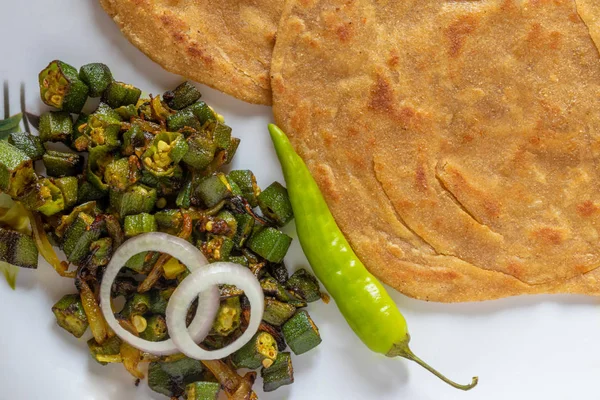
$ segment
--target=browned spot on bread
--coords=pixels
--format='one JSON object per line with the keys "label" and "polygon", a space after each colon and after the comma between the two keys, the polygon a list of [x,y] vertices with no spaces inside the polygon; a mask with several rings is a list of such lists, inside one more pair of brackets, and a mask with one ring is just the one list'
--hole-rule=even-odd
{"label": "browned spot on bread", "polygon": [[428,187],[428,183],[423,163],[421,162],[417,162],[417,164],[415,172],[415,183],[418,188],[423,191],[426,191]]}
{"label": "browned spot on bread", "polygon": [[192,44],[186,48],[186,50],[191,56],[201,58],[206,64],[210,64],[213,62],[213,58],[202,50],[195,44]]}
{"label": "browned spot on bread", "polygon": [[390,52],[390,56],[388,60],[388,64],[390,67],[394,67],[398,65],[400,59],[398,54],[396,50],[394,49]]}
{"label": "browned spot on bread", "polygon": [[318,164],[314,166],[315,179],[319,184],[319,186],[324,195],[335,202],[339,200],[340,196],[338,192],[335,187],[335,179],[332,172],[330,167],[326,165],[322,164]]}
{"label": "browned spot on bread", "polygon": [[544,227],[534,231],[533,235],[544,243],[547,244],[560,245],[563,241],[563,237],[561,232],[553,228],[549,227]]}
{"label": "browned spot on bread", "polygon": [[549,39],[549,47],[552,49],[556,50],[560,48],[561,44],[562,35],[559,31],[555,31],[550,34]]}
{"label": "browned spot on bread", "polygon": [[370,108],[380,111],[392,111],[393,107],[393,90],[389,82],[383,77],[380,74],[377,78],[375,85],[371,89],[371,95],[369,105]]}
{"label": "browned spot on bread", "polygon": [[337,28],[336,33],[340,41],[344,42],[349,40],[352,35],[352,27],[350,22],[342,25]]}
{"label": "browned spot on bread", "polygon": [[523,264],[516,262],[510,262],[506,268],[507,272],[513,276],[518,277],[522,274],[523,270]]}
{"label": "browned spot on bread", "polygon": [[573,13],[569,15],[569,20],[574,23],[579,23],[581,21],[579,15],[577,13]]}
{"label": "browned spot on bread", "polygon": [[452,57],[457,57],[460,53],[469,34],[474,32],[478,24],[478,20],[474,16],[468,15],[459,19],[448,27],[445,32],[445,34],[449,42],[448,54]]}
{"label": "browned spot on bread", "polygon": [[581,203],[577,205],[577,210],[578,214],[584,217],[589,217],[598,212],[599,208],[599,207],[594,204],[591,200],[587,200],[587,201]]}

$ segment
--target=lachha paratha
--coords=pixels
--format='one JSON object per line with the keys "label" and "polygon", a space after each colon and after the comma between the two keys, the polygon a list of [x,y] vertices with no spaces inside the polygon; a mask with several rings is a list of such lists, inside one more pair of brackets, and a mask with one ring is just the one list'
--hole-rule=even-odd
{"label": "lachha paratha", "polygon": [[218,1],[198,0],[100,0],[103,7],[113,19],[130,42],[167,70],[220,90],[250,103],[271,104],[271,94],[269,76],[270,64],[277,26],[283,5],[283,0],[222,0]]}
{"label": "lachha paratha", "polygon": [[598,7],[592,0],[378,0],[291,0],[286,4],[271,65],[275,120],[288,134],[316,178],[338,222],[359,256],[376,276],[407,295],[424,300],[451,302],[482,300],[532,293],[567,293],[600,294],[600,56],[593,39],[599,40]]}

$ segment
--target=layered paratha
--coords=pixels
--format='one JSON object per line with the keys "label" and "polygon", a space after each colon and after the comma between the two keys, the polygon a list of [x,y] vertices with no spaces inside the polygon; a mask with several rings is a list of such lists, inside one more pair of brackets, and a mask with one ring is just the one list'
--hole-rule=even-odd
{"label": "layered paratha", "polygon": [[288,134],[320,185],[338,223],[365,264],[380,279],[409,296],[426,300],[448,302],[483,300],[522,294],[545,293],[600,294],[600,55],[595,41],[600,42],[598,5],[592,0],[289,0],[284,10],[271,67],[275,120]]}
{"label": "layered paratha", "polygon": [[271,104],[269,73],[272,50],[275,42],[275,34],[284,0],[224,0],[220,1],[194,0],[101,0],[102,5],[128,39],[149,57],[169,71],[200,82],[251,103]]}

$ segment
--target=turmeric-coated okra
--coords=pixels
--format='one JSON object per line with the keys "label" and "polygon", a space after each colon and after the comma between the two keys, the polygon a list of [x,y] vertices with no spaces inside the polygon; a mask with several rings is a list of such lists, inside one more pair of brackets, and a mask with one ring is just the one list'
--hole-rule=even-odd
{"label": "turmeric-coated okra", "polygon": [[232,354],[231,361],[235,368],[241,368],[256,369],[262,366],[268,368],[272,366],[277,357],[278,353],[277,343],[271,334],[259,331],[254,335],[252,339],[236,352]]}
{"label": "turmeric-coated okra", "polygon": [[79,113],[83,107],[87,99],[89,90],[88,86],[80,79],[78,72],[75,68],[59,60],[54,60],[44,69],[40,73],[38,77],[40,90],[40,95],[43,102],[48,105],[69,113]]}
{"label": "turmeric-coated okra", "polygon": [[80,297],[78,294],[69,294],[62,297],[52,308],[52,310],[56,318],[58,325],[79,339],[84,334],[88,327],[88,322],[87,317],[84,311]]}
{"label": "turmeric-coated okra", "polygon": [[51,216],[65,210],[65,200],[62,192],[49,178],[42,178],[26,187],[23,195],[19,197],[19,201],[28,209],[32,211],[37,211],[47,216]]}
{"label": "turmeric-coated okra", "polygon": [[73,153],[48,150],[42,157],[44,165],[46,168],[47,175],[58,178],[68,176],[74,176],[79,174],[82,172],[84,163],[83,157],[77,154]]}
{"label": "turmeric-coated okra", "polygon": [[195,86],[189,82],[185,81],[174,89],[169,91],[167,91],[163,94],[163,98],[166,103],[171,109],[176,110],[180,110],[192,104],[201,98],[201,94]]}
{"label": "turmeric-coated okra", "polygon": [[25,268],[37,268],[38,262],[38,251],[34,241],[30,236],[16,231],[0,227],[0,260],[9,264]]}
{"label": "turmeric-coated okra", "polygon": [[33,168],[33,161],[27,154],[5,141],[0,140],[0,190],[14,198],[18,197],[23,193],[28,185],[38,179]]}

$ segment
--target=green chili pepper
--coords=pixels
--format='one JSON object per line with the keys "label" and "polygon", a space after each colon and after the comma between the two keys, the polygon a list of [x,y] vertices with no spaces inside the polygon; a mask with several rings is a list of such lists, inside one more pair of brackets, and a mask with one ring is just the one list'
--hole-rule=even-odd
{"label": "green chili pepper", "polygon": [[118,108],[118,107],[130,104],[136,104],[139,99],[141,94],[141,90],[129,84],[117,81],[112,81],[105,90],[102,96],[102,100],[112,108]]}
{"label": "green chili pepper", "polygon": [[62,297],[52,308],[52,310],[56,318],[58,325],[79,339],[84,334],[88,327],[88,322],[79,294],[70,294]]}
{"label": "green chili pepper", "polygon": [[60,189],[63,195],[65,207],[65,209],[69,209],[77,204],[78,196],[78,178],[74,176],[65,177],[54,179],[52,181],[56,187]]}
{"label": "green chili pepper", "polygon": [[85,65],[80,68],[79,75],[80,79],[89,87],[89,96],[94,98],[96,97],[100,97],[113,80],[112,74],[108,66],[102,63],[91,63]]}
{"label": "green chili pepper", "polygon": [[87,100],[89,88],[79,77],[77,70],[73,67],[59,60],[54,60],[46,68],[39,73],[39,83],[41,99],[45,104],[70,113],[79,113]]}
{"label": "green chili pepper", "polygon": [[41,159],[45,151],[43,146],[39,137],[26,132],[16,132],[10,134],[8,138],[8,142],[15,147],[22,151],[30,158],[35,161]]}
{"label": "green chili pepper", "polygon": [[181,84],[171,91],[168,91],[163,94],[163,98],[166,103],[171,109],[176,110],[180,110],[192,104],[198,100],[201,96],[201,94],[195,86],[187,81],[186,81]]}
{"label": "green chili pepper", "polygon": [[77,154],[72,153],[49,150],[43,155],[43,162],[46,169],[47,175],[58,178],[68,176],[74,176],[82,172],[84,163],[83,157]]}
{"label": "green chili pepper", "polygon": [[73,132],[73,122],[69,113],[60,111],[50,111],[43,113],[40,117],[39,128],[40,140],[43,142],[51,141],[52,142],[66,142],[70,140]]}
{"label": "green chili pepper", "polygon": [[478,379],[474,377],[471,384],[461,385],[451,381],[425,363],[410,350],[406,321],[383,286],[366,268],[354,252],[336,223],[316,183],[302,159],[296,153],[285,134],[276,125],[270,124],[269,129],[275,149],[281,164],[295,217],[297,233],[304,252],[316,275],[336,302],[342,314],[358,337],[373,351],[391,357],[400,356],[416,362],[452,386],[464,390],[469,390],[477,384]]}
{"label": "green chili pepper", "polygon": [[0,190],[14,198],[20,196],[25,190],[28,185],[37,179],[33,166],[33,161],[22,151],[5,141],[0,140]]}
{"label": "green chili pepper", "polygon": [[293,368],[290,352],[280,352],[275,361],[269,368],[261,368],[261,376],[263,379],[263,392],[270,392],[275,390],[282,386],[292,384],[294,381]]}

